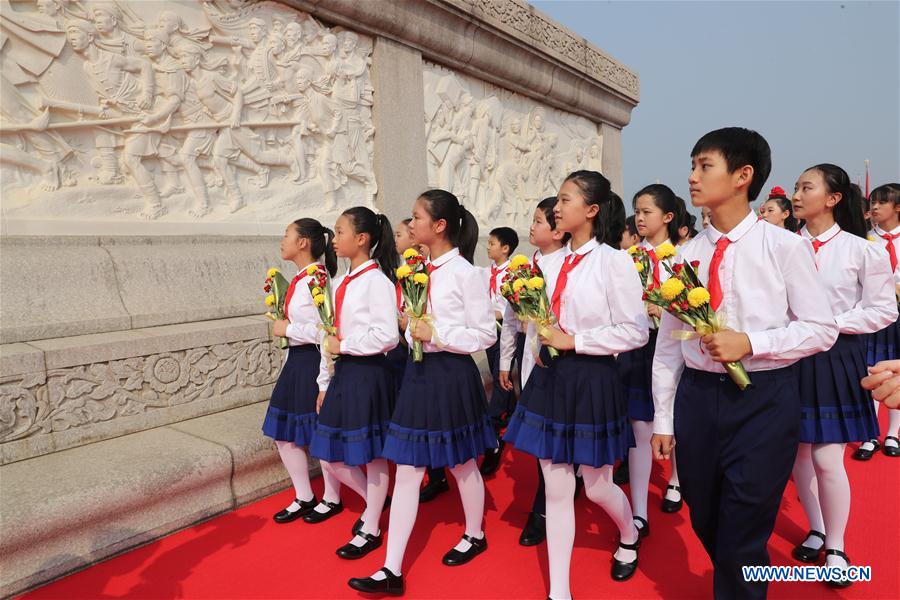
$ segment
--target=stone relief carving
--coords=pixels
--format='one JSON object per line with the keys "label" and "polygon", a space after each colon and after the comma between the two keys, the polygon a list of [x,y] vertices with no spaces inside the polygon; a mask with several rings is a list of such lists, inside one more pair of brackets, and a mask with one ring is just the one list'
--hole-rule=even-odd
{"label": "stone relief carving", "polygon": [[450,190],[459,197],[484,225],[499,221],[525,227],[530,224],[534,206],[545,197],[556,194],[566,173],[583,168],[601,171],[603,141],[597,125],[586,118],[545,107],[530,99],[482,81],[459,74],[434,64],[426,63],[424,74],[427,160],[429,185]]}
{"label": "stone relief carving", "polygon": [[180,351],[79,366],[13,377],[0,381],[0,442],[8,442],[70,429],[188,403],[228,392],[238,388],[263,386],[275,382],[281,365],[280,353],[268,339],[263,339],[201,347]]}
{"label": "stone relief carving", "polygon": [[281,223],[302,211],[326,211],[357,204],[371,204],[376,191],[373,164],[372,86],[369,75],[373,40],[347,30],[326,27],[309,16],[277,2],[241,0],[0,0],[0,89],[0,167],[4,217],[17,219],[118,220],[150,219]]}

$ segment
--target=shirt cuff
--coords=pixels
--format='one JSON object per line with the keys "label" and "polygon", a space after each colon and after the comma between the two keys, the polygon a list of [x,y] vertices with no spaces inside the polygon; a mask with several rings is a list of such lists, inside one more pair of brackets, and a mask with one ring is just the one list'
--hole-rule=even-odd
{"label": "shirt cuff", "polygon": [[588,354],[585,351],[585,343],[583,334],[574,334],[575,346],[575,350],[576,354]]}
{"label": "shirt cuff", "polygon": [[768,334],[765,332],[750,332],[746,334],[748,336],[751,346],[751,355],[760,358],[765,358],[767,354],[771,351],[770,339]]}
{"label": "shirt cuff", "polygon": [[327,392],[328,386],[328,384],[319,384],[318,387],[320,392]]}
{"label": "shirt cuff", "polygon": [[499,362],[499,370],[502,371],[509,371],[511,370],[511,366],[512,360],[510,359],[505,359],[501,358]]}
{"label": "shirt cuff", "polygon": [[286,337],[289,339],[298,339],[297,333],[298,325],[292,323],[287,326],[285,338]]}
{"label": "shirt cuff", "polygon": [[661,435],[674,435],[674,427],[673,418],[661,418],[657,416],[654,418],[653,425],[653,433]]}

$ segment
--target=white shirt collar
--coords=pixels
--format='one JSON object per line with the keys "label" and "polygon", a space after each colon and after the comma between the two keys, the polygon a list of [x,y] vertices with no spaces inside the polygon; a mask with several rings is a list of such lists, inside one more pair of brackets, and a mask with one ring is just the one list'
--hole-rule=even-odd
{"label": "white shirt collar", "polygon": [[500,265],[496,265],[496,263],[493,264],[493,267],[498,270],[503,270],[507,268],[510,262],[510,260],[509,259]]}
{"label": "white shirt collar", "polygon": [[435,267],[439,267],[448,262],[454,258],[460,255],[459,249],[456,247],[452,248],[452,249],[436,259],[430,261],[430,264]]}
{"label": "white shirt collar", "polygon": [[828,241],[838,234],[841,230],[840,226],[836,222],[833,226],[815,238],[810,233],[805,225],[801,230],[801,235],[805,238],[810,240],[815,239],[824,243]]}
{"label": "white shirt collar", "polygon": [[895,235],[900,234],[900,225],[894,228],[891,232],[887,232],[879,226],[875,225],[873,229],[878,236],[889,234],[890,235]]}
{"label": "white shirt collar", "polygon": [[370,259],[359,266],[355,269],[349,272],[348,275],[352,277],[371,265],[376,263],[374,259]]}
{"label": "white shirt collar", "polygon": [[714,246],[722,236],[726,235],[731,242],[736,242],[753,228],[753,226],[760,222],[758,215],[754,211],[750,210],[745,218],[739,224],[726,234],[719,231],[711,224],[707,229],[709,239]]}
{"label": "white shirt collar", "polygon": [[576,250],[573,251],[571,247],[571,241],[568,242],[566,246],[567,253],[574,253],[580,255],[586,254],[599,246],[599,242],[595,238],[591,238],[591,239]]}
{"label": "white shirt collar", "polygon": [[298,271],[297,275],[301,275],[308,276],[307,271],[308,267],[315,266],[317,267],[321,264],[317,261],[307,265]]}
{"label": "white shirt collar", "polygon": [[[645,237],[639,245],[646,249],[650,250],[654,250],[659,246],[653,246]],[[667,243],[674,245],[669,238],[659,245]]]}

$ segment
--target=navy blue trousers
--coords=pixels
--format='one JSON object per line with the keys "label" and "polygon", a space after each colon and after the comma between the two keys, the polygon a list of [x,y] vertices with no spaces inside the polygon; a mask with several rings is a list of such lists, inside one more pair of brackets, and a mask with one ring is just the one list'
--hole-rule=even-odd
{"label": "navy blue trousers", "polygon": [[[499,337],[498,341],[485,351],[487,356],[489,367],[492,377],[492,391],[489,401],[488,413],[493,427],[499,432],[503,425],[503,415],[510,416],[515,408],[516,399],[514,390],[506,391],[499,384],[500,360]],[[525,339],[525,335],[517,332],[516,341],[516,347],[512,363],[511,370],[517,365],[521,368]]]}
{"label": "navy blue trousers", "polygon": [[798,450],[800,425],[800,394],[796,371],[792,366],[781,369],[749,373],[754,387],[741,392],[728,376],[685,368],[677,391],[674,410],[674,426],[677,445],[679,478],[684,500],[689,507],[692,526],[714,565],[714,595],[716,599],[766,598],[767,583],[744,581],[741,566],[769,566],[767,543],[773,531],[782,496]]}

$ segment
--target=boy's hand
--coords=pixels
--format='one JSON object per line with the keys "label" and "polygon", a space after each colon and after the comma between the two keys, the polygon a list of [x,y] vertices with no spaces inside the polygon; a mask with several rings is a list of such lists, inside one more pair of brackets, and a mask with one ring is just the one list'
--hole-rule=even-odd
{"label": "boy's hand", "polygon": [[287,327],[290,323],[287,319],[284,319],[274,321],[273,326],[273,332],[276,337],[286,337],[286,333]]}
{"label": "boy's hand", "polygon": [[508,371],[500,371],[498,379],[501,388],[507,391],[513,391],[513,384],[511,381],[509,376],[510,372]]}
{"label": "boy's hand", "polygon": [[752,353],[752,347],[749,338],[746,333],[730,331],[723,331],[703,336],[701,340],[710,356],[714,361],[722,363],[734,362],[738,361]]}
{"label": "boy's hand", "polygon": [[327,336],[324,341],[326,349],[331,355],[336,356],[341,353],[341,343],[339,339],[335,336]]}
{"label": "boy's hand", "polygon": [[675,446],[674,436],[662,434],[653,434],[651,438],[651,451],[653,456],[658,460],[668,460]]}

